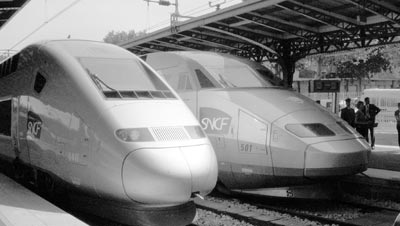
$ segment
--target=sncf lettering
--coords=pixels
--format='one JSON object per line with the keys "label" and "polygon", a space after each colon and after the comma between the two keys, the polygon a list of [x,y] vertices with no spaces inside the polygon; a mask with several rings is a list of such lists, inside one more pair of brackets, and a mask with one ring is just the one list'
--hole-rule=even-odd
{"label": "sncf lettering", "polygon": [[36,137],[38,137],[40,133],[42,123],[40,122],[34,122],[30,121],[29,123],[28,121],[28,132],[32,134]]}
{"label": "sncf lettering", "polygon": [[201,121],[201,125],[204,130],[208,130],[208,129],[212,130],[221,131],[225,128],[224,127],[229,125],[229,122],[230,118],[203,118]]}
{"label": "sncf lettering", "polygon": [[40,139],[42,124],[43,124],[41,119],[38,115],[31,111],[29,111],[28,114],[27,126],[27,130],[28,134],[30,134],[34,137],[38,139]]}
{"label": "sncf lettering", "polygon": [[203,107],[205,108],[200,108],[200,123],[205,132],[209,134],[228,134],[230,126],[231,126],[232,117],[226,113],[218,109]]}

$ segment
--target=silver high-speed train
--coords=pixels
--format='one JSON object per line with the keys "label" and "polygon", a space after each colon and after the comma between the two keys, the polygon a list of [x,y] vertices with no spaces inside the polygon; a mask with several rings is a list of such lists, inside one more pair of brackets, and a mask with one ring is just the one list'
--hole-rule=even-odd
{"label": "silver high-speed train", "polygon": [[286,89],[281,86],[281,81],[269,70],[260,64],[244,59],[220,53],[188,51],[189,52],[157,52],[144,55],[142,58],[166,79],[169,84],[174,88],[196,116],[211,141],[216,152],[219,165],[219,181],[229,189],[257,189],[271,187],[298,185],[319,181],[323,179],[359,173],[366,170],[370,149],[367,143],[345,122],[327,111],[313,101],[291,90]]}
{"label": "silver high-speed train", "polygon": [[217,180],[217,161],[212,147],[196,119],[187,107],[170,87],[148,65],[128,51],[116,46],[99,42],[72,40],[44,41],[30,46],[2,63],[0,67],[0,155],[4,168],[6,162],[8,172],[13,166],[16,177],[28,181],[49,192],[68,187],[69,191],[87,202],[79,205],[82,209],[94,214],[127,224],[154,225],[188,225],[193,219],[196,213],[192,197],[207,195],[214,187]]}

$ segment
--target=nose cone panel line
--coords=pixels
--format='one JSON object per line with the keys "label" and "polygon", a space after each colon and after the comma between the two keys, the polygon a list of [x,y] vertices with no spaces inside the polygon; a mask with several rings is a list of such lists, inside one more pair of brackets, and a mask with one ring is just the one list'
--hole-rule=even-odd
{"label": "nose cone panel line", "polygon": [[134,201],[143,203],[154,204],[173,204],[186,202],[190,199],[192,192],[198,192],[203,195],[209,193],[213,188],[216,182],[217,171],[215,155],[212,148],[208,145],[193,146],[185,147],[142,149],[136,150],[127,155],[124,161],[122,169],[122,177],[124,189],[127,196]]}
{"label": "nose cone panel line", "polygon": [[304,173],[306,177],[325,176],[332,176],[347,175],[359,173],[365,170],[368,162],[368,157],[370,150],[362,143],[365,142],[358,139],[354,139],[352,140],[344,140],[323,142],[314,144],[309,146],[306,151],[305,164],[305,168]]}
{"label": "nose cone panel line", "polygon": [[217,165],[217,161],[213,149],[208,145],[201,145],[203,146],[182,147],[180,148],[183,155],[187,163],[191,173],[192,185],[192,192],[199,192],[203,196],[209,193],[214,187],[216,183],[217,179],[217,174],[218,170]]}
{"label": "nose cone panel line", "polygon": [[124,189],[127,196],[134,201],[138,202],[151,204],[174,203],[181,203],[186,201],[190,198],[191,190],[191,177],[190,170],[187,165],[186,161],[183,157],[179,148],[169,148],[165,149],[141,149],[131,152],[124,160],[122,171],[122,177]]}

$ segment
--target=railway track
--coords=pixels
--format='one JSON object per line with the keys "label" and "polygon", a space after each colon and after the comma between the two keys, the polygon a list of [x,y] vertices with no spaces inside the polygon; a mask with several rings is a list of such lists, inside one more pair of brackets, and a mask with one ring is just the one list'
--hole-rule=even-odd
{"label": "railway track", "polygon": [[[228,216],[240,222],[245,222],[252,226],[265,225],[270,226],[281,225],[310,225],[310,221],[314,222],[312,225],[364,226],[375,225],[385,226],[384,225],[392,226],[394,221],[400,210],[393,208],[374,206],[369,204],[357,203],[346,197],[346,201],[331,201],[327,202],[323,201],[268,198],[264,196],[237,194],[234,196],[227,196],[217,192],[213,192],[205,201],[196,200],[197,208],[215,213],[217,217],[211,216],[211,218],[218,218],[218,216]],[[72,211],[74,215],[93,226],[126,226],[121,224],[94,216]],[[333,206],[339,206],[332,209],[348,209],[348,212],[354,212],[361,213],[357,217],[350,219],[338,219],[341,213],[335,215],[333,210],[330,217],[319,215],[318,211],[324,208],[328,209]],[[212,219],[212,224],[206,223],[202,221],[196,221],[186,226],[224,225],[230,225],[229,223],[219,222],[219,219]],[[238,198],[237,205],[228,202],[228,205],[222,205],[221,202],[230,200]],[[280,214],[272,214],[264,213],[272,211]],[[204,213],[199,216],[205,219]],[[244,205],[244,209],[240,208]]]}
{"label": "railway track", "polygon": [[308,225],[311,221],[318,224],[323,225],[358,226],[381,225],[386,225],[391,226],[399,212],[399,210],[389,208],[385,208],[356,203],[333,201],[290,200],[284,199],[268,198],[251,195],[245,195],[235,196],[240,199],[234,202],[226,201],[233,198],[219,194],[213,196],[207,200],[203,201],[197,201],[198,208],[205,209],[230,216],[237,219],[246,221],[254,225],[287,225],[291,224],[298,225]]}
{"label": "railway track", "polygon": [[[310,201],[287,199],[267,198],[263,196],[251,195],[246,195],[226,196],[216,192],[204,201],[196,200],[198,208],[217,214],[219,216],[228,216],[240,222],[245,222],[251,225],[272,225],[270,226],[279,225],[309,225],[309,221],[316,222],[310,225],[328,225],[351,226],[386,225],[391,226],[400,210],[392,208],[373,206],[367,204],[355,203],[352,201],[333,201],[325,202],[308,200]],[[360,216],[350,219],[335,219],[335,213],[331,213],[331,218],[319,214],[316,210],[337,205],[337,209],[342,209],[346,208],[350,211],[361,213]],[[124,226],[124,225],[94,216],[72,211],[74,215],[92,226]],[[230,225],[229,223],[225,223],[221,221],[222,223],[209,224],[201,221],[190,224],[187,226],[224,225]],[[236,204],[229,203],[223,206],[222,202],[231,200],[237,198],[239,199]],[[280,214],[267,214],[272,211]],[[216,223],[220,219],[211,219]],[[246,207],[241,210],[241,206]],[[202,218],[206,217],[203,214]]]}

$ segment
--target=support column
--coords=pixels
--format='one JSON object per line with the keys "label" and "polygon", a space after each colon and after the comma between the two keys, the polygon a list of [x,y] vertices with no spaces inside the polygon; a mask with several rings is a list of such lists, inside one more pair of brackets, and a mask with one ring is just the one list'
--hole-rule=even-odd
{"label": "support column", "polygon": [[285,86],[290,88],[292,87],[293,79],[293,75],[295,71],[295,65],[296,61],[291,53],[291,43],[287,41],[282,41],[281,44],[282,48],[282,52],[280,54],[278,61],[282,68],[283,72],[283,77],[285,85]]}

